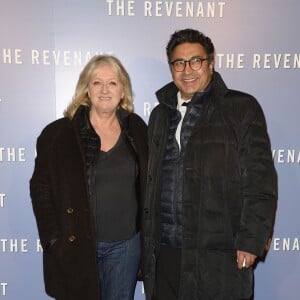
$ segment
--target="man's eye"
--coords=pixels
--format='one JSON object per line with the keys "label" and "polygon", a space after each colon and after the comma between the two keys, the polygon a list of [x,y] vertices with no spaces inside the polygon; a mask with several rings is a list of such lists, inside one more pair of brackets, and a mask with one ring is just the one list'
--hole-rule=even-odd
{"label": "man's eye", "polygon": [[177,66],[181,66],[185,64],[186,63],[182,60],[178,61],[177,60],[174,64]]}
{"label": "man's eye", "polygon": [[193,63],[201,63],[201,58],[194,58],[190,61]]}

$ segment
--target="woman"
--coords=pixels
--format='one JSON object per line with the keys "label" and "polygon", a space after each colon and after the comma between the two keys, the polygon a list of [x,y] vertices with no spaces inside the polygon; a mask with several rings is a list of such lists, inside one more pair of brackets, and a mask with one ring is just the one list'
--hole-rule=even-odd
{"label": "woman", "polygon": [[133,113],[132,93],[130,79],[125,69],[116,57],[105,55],[100,55],[92,58],[80,75],[73,100],[65,112],[65,117],[50,124],[43,131],[37,141],[37,153],[34,172],[30,182],[30,189],[33,207],[44,252],[44,275],[46,294],[61,300],[75,299],[133,300],[140,260],[139,218],[145,187],[147,149],[146,126],[142,119]]}

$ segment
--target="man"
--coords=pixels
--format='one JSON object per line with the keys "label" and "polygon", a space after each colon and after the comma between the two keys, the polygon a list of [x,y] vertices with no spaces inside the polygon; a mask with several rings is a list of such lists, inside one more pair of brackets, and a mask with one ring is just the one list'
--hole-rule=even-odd
{"label": "man", "polygon": [[173,81],[156,92],[159,104],[151,114],[149,122],[149,143],[150,149],[147,191],[144,209],[144,256],[143,265],[145,290],[147,299],[164,300],[227,300],[248,299],[252,296],[253,279],[253,265],[258,256],[262,256],[272,231],[276,207],[277,179],[271,153],[264,115],[258,103],[251,95],[228,89],[219,74],[214,71],[214,46],[210,39],[198,31],[191,29],[184,29],[173,34],[166,49]]}

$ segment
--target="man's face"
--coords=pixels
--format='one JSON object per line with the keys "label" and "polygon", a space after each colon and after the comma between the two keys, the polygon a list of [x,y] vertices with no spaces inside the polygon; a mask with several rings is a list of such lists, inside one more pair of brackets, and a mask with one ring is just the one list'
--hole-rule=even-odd
{"label": "man's face", "polygon": [[[181,97],[186,100],[191,99],[194,93],[204,91],[210,82],[212,77],[213,71],[213,62],[209,62],[206,60],[204,60],[200,69],[196,70],[193,70],[188,62],[185,63],[185,67],[183,71],[179,72],[175,71],[173,66],[171,64],[171,71],[174,83],[181,92]],[[199,57],[203,59],[207,58],[207,54],[204,48],[201,44],[197,43],[184,43],[175,47],[172,54],[171,58],[171,62],[181,59],[185,60],[189,60],[195,57]]]}

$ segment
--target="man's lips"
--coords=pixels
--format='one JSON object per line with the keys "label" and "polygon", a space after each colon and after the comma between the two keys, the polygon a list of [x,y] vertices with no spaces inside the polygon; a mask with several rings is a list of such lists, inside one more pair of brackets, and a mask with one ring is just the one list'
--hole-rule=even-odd
{"label": "man's lips", "polygon": [[185,78],[187,79],[182,79],[182,82],[185,84],[192,84],[196,82],[197,78]]}

